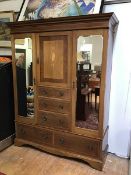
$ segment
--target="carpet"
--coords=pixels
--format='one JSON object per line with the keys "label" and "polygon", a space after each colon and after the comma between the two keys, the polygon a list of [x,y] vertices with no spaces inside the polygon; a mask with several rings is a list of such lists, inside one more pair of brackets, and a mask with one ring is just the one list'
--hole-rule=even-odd
{"label": "carpet", "polygon": [[89,129],[98,130],[98,115],[99,111],[95,109],[95,103],[91,103],[91,104],[86,103],[85,106],[86,104],[85,109],[85,116],[86,120],[85,121],[81,120],[77,120],[76,122],[76,126],[81,128],[85,128]]}

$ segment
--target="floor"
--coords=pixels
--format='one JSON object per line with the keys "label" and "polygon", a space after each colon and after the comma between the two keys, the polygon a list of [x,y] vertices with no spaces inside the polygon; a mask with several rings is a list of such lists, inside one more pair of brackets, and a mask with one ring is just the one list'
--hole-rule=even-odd
{"label": "floor", "polygon": [[96,170],[92,168],[86,164],[79,161],[71,160],[73,159],[68,159],[51,155],[34,148],[25,146],[21,147],[17,147],[13,145],[8,148],[0,153],[0,172],[2,172],[8,175],[127,175],[128,173],[128,160],[117,157],[111,154],[108,155],[107,158],[104,168],[102,172]]}

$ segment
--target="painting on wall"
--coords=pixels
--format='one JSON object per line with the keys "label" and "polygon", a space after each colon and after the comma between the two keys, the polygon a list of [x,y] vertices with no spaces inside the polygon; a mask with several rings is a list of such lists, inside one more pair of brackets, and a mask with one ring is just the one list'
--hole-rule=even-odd
{"label": "painting on wall", "polygon": [[7,25],[6,26],[6,22],[13,22],[14,18],[14,13],[11,11],[7,12],[0,12],[0,47],[4,48],[9,47],[11,47],[11,43],[10,39],[11,41],[10,35],[10,31]]}
{"label": "painting on wall", "polygon": [[70,16],[75,16],[92,14],[99,13],[103,4],[104,1],[102,0],[63,0],[24,0],[24,1],[21,8],[20,13],[17,20],[20,21],[31,20],[47,18],[52,18]]}

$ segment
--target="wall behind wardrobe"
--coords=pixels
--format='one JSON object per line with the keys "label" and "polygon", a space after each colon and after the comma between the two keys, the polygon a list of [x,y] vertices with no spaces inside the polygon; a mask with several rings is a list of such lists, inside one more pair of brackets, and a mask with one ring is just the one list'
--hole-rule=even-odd
{"label": "wall behind wardrobe", "polygon": [[16,12],[18,12],[19,11],[22,4],[23,0],[0,0],[0,11],[12,11],[12,10]]}
{"label": "wall behind wardrobe", "polygon": [[[131,11],[130,12],[131,7],[131,3],[126,3],[122,4],[118,4],[104,5],[103,13],[110,12],[115,12],[115,13],[119,20],[119,24],[115,39],[113,56],[112,75],[111,90],[110,107],[109,116],[110,114],[109,126],[110,124],[109,135],[109,151],[123,157],[127,157],[129,152],[129,135],[131,128],[131,106],[130,108],[131,100],[131,46],[131,25],[130,21]],[[4,11],[13,10],[17,12],[19,11],[22,4],[22,0],[0,0],[0,11]],[[104,1],[109,3],[109,0]],[[111,1],[116,2],[116,0]],[[122,2],[122,0],[117,1]]]}
{"label": "wall behind wardrobe", "polygon": [[119,23],[118,29],[115,38],[113,56],[112,74],[111,87],[110,105],[109,124],[110,129],[109,132],[109,151],[123,157],[128,157],[129,153],[130,136],[131,126],[131,111],[130,107],[131,101],[131,51],[131,44],[130,46],[131,38],[131,24],[129,20],[131,13],[130,8],[131,10],[131,3],[123,3],[121,4],[116,4],[108,5],[104,6],[103,12],[115,12],[116,16],[118,17]]}
{"label": "wall behind wardrobe", "polygon": [[[10,11],[19,12],[22,4],[23,0],[0,0],[0,12],[3,11]],[[0,55],[9,55],[13,54],[11,53],[11,49],[9,48],[3,49],[5,48],[0,48]]]}

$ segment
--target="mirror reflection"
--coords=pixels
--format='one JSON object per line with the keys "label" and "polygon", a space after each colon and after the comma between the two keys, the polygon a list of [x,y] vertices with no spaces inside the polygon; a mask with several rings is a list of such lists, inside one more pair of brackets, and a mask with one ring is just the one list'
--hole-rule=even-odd
{"label": "mirror reflection", "polygon": [[15,51],[16,67],[17,91],[18,109],[18,114],[19,116],[28,117],[34,117],[34,89],[33,84],[32,61],[32,39],[30,38],[26,38],[22,39],[16,39],[15,42]]}
{"label": "mirror reflection", "polygon": [[77,74],[76,80],[77,78],[77,91],[76,112],[76,126],[82,128],[97,130],[98,129],[99,115],[99,106],[100,98],[99,100],[100,92],[101,71],[102,58],[103,42],[103,37],[100,35],[92,35],[88,36],[80,36],[77,41],[77,69],[76,76]]}

